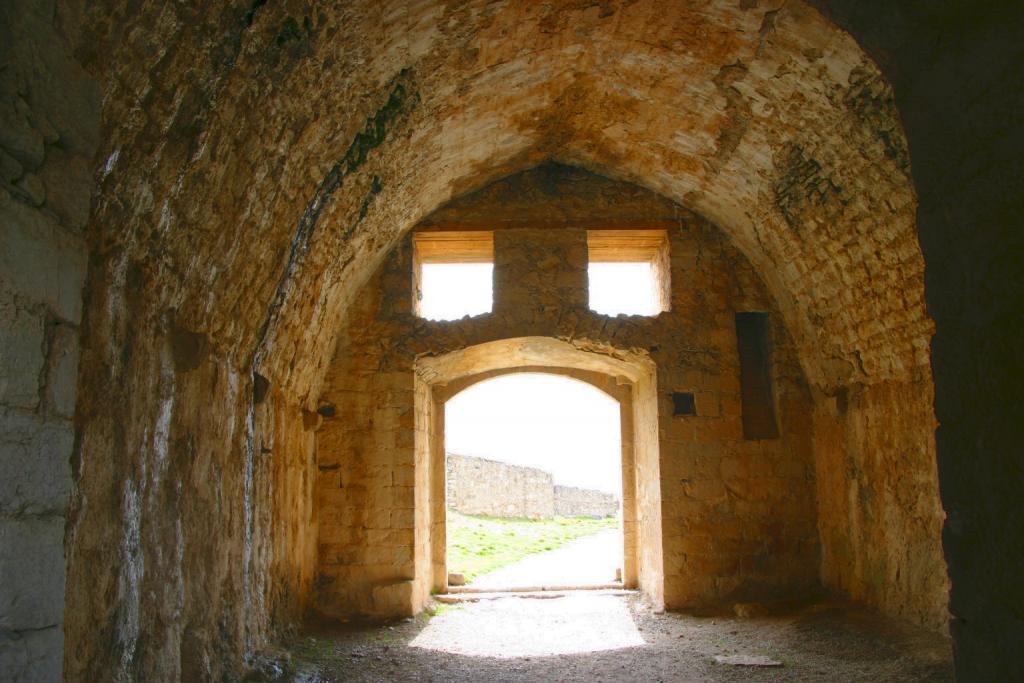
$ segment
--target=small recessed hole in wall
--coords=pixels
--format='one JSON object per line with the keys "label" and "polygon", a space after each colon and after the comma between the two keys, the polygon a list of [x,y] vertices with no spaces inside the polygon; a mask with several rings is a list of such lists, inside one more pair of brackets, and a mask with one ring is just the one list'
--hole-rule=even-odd
{"label": "small recessed hole in wall", "polygon": [[318,414],[325,418],[329,418],[334,416],[336,412],[336,407],[332,404],[327,403],[320,405],[317,410]]}
{"label": "small recessed hole in wall", "polygon": [[844,387],[837,392],[835,396],[837,409],[840,415],[845,415],[848,409],[849,401],[848,389]]}
{"label": "small recessed hole in wall", "polygon": [[254,372],[253,375],[253,402],[258,405],[265,399],[270,385],[269,380],[265,377],[258,373]]}
{"label": "small recessed hole in wall", "polygon": [[303,421],[303,426],[305,431],[314,431],[320,428],[322,424],[323,416],[316,412],[305,410],[302,411]]}
{"label": "small recessed hole in wall", "polygon": [[673,416],[691,416],[696,415],[696,411],[694,394],[690,392],[674,392],[671,394],[673,402]]}

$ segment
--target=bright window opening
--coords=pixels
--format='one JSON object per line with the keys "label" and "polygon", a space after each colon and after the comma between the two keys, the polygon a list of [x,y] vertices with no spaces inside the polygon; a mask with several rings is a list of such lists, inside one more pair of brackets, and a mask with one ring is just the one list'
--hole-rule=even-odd
{"label": "bright window opening", "polygon": [[491,311],[493,304],[493,233],[483,231],[467,232],[448,231],[417,233],[414,237],[414,294],[416,314],[421,317],[433,320],[455,320],[467,316],[481,315]]}
{"label": "bright window opening", "polygon": [[588,232],[588,251],[589,307],[596,312],[606,315],[634,315],[653,316],[669,309],[669,263],[667,234],[662,230],[603,230]]}
{"label": "bright window opening", "polygon": [[419,316],[434,320],[453,320],[468,316],[480,315],[491,311],[493,298],[492,287],[493,264],[436,263],[423,265],[420,280],[422,296],[420,303]]}

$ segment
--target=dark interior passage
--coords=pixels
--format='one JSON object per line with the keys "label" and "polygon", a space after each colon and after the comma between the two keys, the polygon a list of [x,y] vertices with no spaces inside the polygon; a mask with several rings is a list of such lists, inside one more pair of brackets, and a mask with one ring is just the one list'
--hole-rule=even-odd
{"label": "dark interior passage", "polygon": [[[951,639],[960,680],[1022,680],[1021,495],[1021,229],[1020,40],[1024,8],[1013,2],[876,3],[845,0],[572,3],[243,2],[169,5],[155,0],[9,0],[0,7],[0,674],[3,680],[213,680],[241,678],[292,629],[320,620],[416,618],[445,584],[443,405],[453,391],[483,374],[530,368],[585,374],[617,395],[623,432],[623,485],[635,502],[623,515],[624,581],[655,609],[688,614],[831,597]],[[416,234],[475,233],[491,266],[491,311],[443,322],[418,315]],[[612,231],[616,240],[647,247],[658,301],[642,315],[607,315],[589,306],[593,234]],[[736,315],[767,314],[749,335]],[[885,670],[878,676],[909,677],[934,669]]]}

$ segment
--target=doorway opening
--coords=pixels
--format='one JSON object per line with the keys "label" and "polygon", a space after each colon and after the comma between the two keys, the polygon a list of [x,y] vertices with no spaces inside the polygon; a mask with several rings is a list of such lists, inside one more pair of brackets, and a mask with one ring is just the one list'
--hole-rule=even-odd
{"label": "doorway opening", "polygon": [[541,372],[580,380],[604,392],[619,404],[622,530],[622,584],[625,589],[639,588],[655,609],[664,606],[664,573],[661,524],[660,461],[658,446],[658,405],[656,389],[656,366],[645,353],[545,337],[516,337],[477,344],[436,356],[422,356],[416,361],[415,468],[417,482],[414,512],[419,541],[415,549],[416,574],[410,586],[414,601],[424,601],[433,593],[449,591],[448,574],[447,532],[445,406],[448,400],[477,383],[507,374]]}
{"label": "doorway opening", "polygon": [[621,406],[616,399],[592,385],[574,377],[550,373],[518,372],[488,378],[464,389],[445,402],[445,453],[447,560],[450,584],[490,590],[621,586],[623,567]]}

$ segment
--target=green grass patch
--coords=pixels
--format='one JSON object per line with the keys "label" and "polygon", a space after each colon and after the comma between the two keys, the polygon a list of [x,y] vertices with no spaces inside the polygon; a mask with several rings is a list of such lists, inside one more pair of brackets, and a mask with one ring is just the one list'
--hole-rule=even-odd
{"label": "green grass patch", "polygon": [[439,603],[433,603],[423,610],[429,618],[436,617],[454,610],[458,608],[458,605],[445,604]]}
{"label": "green grass patch", "polygon": [[585,517],[558,517],[551,519],[515,519],[468,515],[447,510],[448,571],[462,572],[470,583],[476,576],[517,561],[529,555],[555,549],[575,539],[609,529],[619,528],[619,519],[615,517],[596,519]]}

